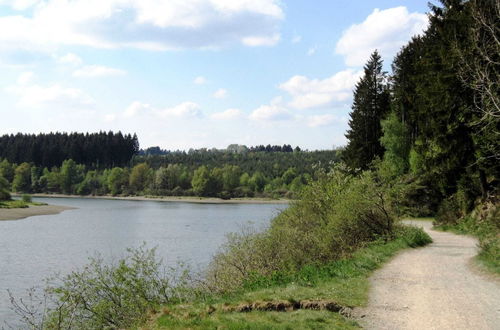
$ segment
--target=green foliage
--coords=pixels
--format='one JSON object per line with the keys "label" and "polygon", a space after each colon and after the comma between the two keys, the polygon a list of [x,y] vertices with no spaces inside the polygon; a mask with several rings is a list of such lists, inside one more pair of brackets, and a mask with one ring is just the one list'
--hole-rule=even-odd
{"label": "green foliage", "polygon": [[210,172],[206,166],[201,166],[194,172],[192,182],[191,182],[193,189],[194,193],[200,196],[208,196],[212,188],[211,185],[212,184]]}
{"label": "green foliage", "polygon": [[107,179],[107,183],[109,190],[110,191],[112,195],[117,195],[123,193],[127,188],[129,181],[129,177],[128,172],[121,168],[117,167],[116,167],[111,170]]}
{"label": "green foliage", "polygon": [[249,179],[248,184],[251,189],[256,192],[262,192],[264,188],[266,183],[266,179],[263,174],[259,171],[258,171],[253,174],[251,178]]}
{"label": "green foliage", "polygon": [[1,175],[0,176],[0,201],[5,200],[10,200],[11,197],[9,191],[9,184],[7,180]]}
{"label": "green foliage", "polygon": [[[296,198],[307,180],[315,176],[315,170],[322,168],[336,158],[336,151],[307,152],[299,151],[292,152],[286,145],[287,152],[248,151],[243,153],[216,150],[208,151],[193,151],[188,154],[179,152],[169,153],[160,157],[165,157],[169,160],[181,161],[181,163],[170,163],[157,169],[151,168],[149,164],[157,164],[157,156],[137,164],[132,168],[124,167],[102,170],[79,164],[70,159],[64,161],[61,167],[44,168],[30,165],[30,178],[26,175],[25,191],[36,193],[59,193],[85,195],[125,194],[167,196],[191,196],[218,197],[226,199],[235,197]],[[0,164],[0,170],[8,174],[11,169],[14,178],[15,165],[3,160]],[[194,172],[203,166],[205,166],[207,173],[203,169],[198,172],[196,190],[192,186]],[[204,165],[194,167],[200,161],[217,166]],[[271,170],[264,176],[261,168]],[[244,172],[240,165],[250,169],[250,172]],[[325,161],[324,162],[314,165],[314,161]]]}
{"label": "green foliage", "polygon": [[423,159],[420,155],[415,149],[411,149],[410,151],[409,158],[409,166],[412,174],[417,175],[421,174],[424,170],[423,169]]}
{"label": "green foliage", "polygon": [[222,169],[223,190],[229,192],[235,190],[240,184],[240,177],[242,174],[241,168],[239,166],[233,165],[225,165]]}
{"label": "green foliage", "polygon": [[230,235],[222,250],[213,260],[208,271],[208,286],[217,291],[223,292],[235,290],[250,276],[270,276],[273,272],[287,270],[294,271],[308,264],[321,264],[347,256],[368,242],[380,239],[390,240],[393,236],[395,217],[392,210],[390,193],[385,185],[378,183],[376,177],[370,172],[363,173],[359,178],[346,174],[344,167],[339,167],[304,189],[301,200],[296,202],[272,221],[270,228],[263,233],[251,232]]}
{"label": "green foliage", "polygon": [[32,203],[32,199],[31,195],[27,194],[23,194],[22,197],[22,201],[26,203]]}
{"label": "green foliage", "polygon": [[15,171],[15,165],[10,163],[9,162],[7,159],[5,159],[0,162],[0,177],[6,178],[5,179],[8,181],[9,185],[12,181],[14,177]]}
{"label": "green foliage", "polygon": [[349,128],[346,134],[348,140],[348,144],[342,154],[342,157],[346,164],[353,170],[359,169],[364,170],[368,169],[370,164],[376,157],[381,158],[384,152],[380,139],[382,135],[381,122],[389,111],[390,105],[388,86],[386,82],[386,73],[382,71],[382,59],[376,50],[371,56],[364,68],[364,75],[356,85],[354,93],[354,99],[350,115]]}
{"label": "green foliage", "polygon": [[[103,258],[99,256],[91,258],[88,265],[64,277],[49,281],[49,285],[38,301],[23,305],[24,301],[13,299],[13,307],[20,315],[25,316],[24,321],[26,327],[39,329],[112,329],[127,328],[145,321],[148,312],[156,308],[161,304],[181,301],[189,297],[191,291],[188,288],[189,279],[187,270],[177,269],[170,269],[165,273],[162,264],[155,255],[155,249],[147,249],[143,246],[137,249],[128,249],[128,254],[123,258],[112,264],[105,262]],[[42,313],[37,313],[40,304],[42,307]]]}
{"label": "green foliage", "polygon": [[[0,159],[5,158],[12,163],[19,163],[26,162],[38,166],[50,168],[56,166],[61,166],[64,160],[72,159],[77,163],[100,168],[115,166],[124,166],[131,160],[132,156],[138,152],[138,139],[136,135],[124,134],[120,132],[115,133],[111,132],[87,133],[42,133],[37,135],[19,133],[15,135],[6,135],[0,136]],[[13,179],[8,176],[5,176],[9,181]]]}
{"label": "green foliage", "polygon": [[383,135],[380,140],[381,144],[386,150],[383,157],[383,160],[391,174],[397,176],[407,173],[409,165],[410,142],[408,138],[408,134],[407,129],[404,124],[400,121],[395,112],[392,112],[387,119],[382,121],[381,123]]}
{"label": "green foliage", "polygon": [[18,192],[29,192],[31,189],[31,169],[30,164],[26,163],[23,163],[16,167],[15,172],[15,173],[12,185],[12,190]]}
{"label": "green foliage", "polygon": [[150,181],[151,176],[151,172],[149,167],[146,163],[142,163],[133,167],[130,174],[129,181],[129,185],[132,190],[137,193],[141,193],[146,188]]}
{"label": "green foliage", "polygon": [[414,248],[424,246],[428,244],[432,243],[432,238],[424,231],[420,228],[412,226],[406,226],[401,228],[402,232],[399,236],[403,238],[408,246]]}
{"label": "green foliage", "polygon": [[61,185],[62,191],[67,194],[72,194],[74,191],[74,184],[81,181],[81,180],[78,176],[77,164],[71,159],[65,160],[62,164],[60,171],[60,175]]}
{"label": "green foliage", "polygon": [[98,175],[97,171],[91,171],[87,172],[83,181],[78,184],[77,188],[76,193],[80,195],[96,195],[102,192],[102,188],[104,180]]}
{"label": "green foliage", "polygon": [[28,208],[29,206],[29,204],[21,200],[0,200],[0,208],[12,209],[17,208]]}

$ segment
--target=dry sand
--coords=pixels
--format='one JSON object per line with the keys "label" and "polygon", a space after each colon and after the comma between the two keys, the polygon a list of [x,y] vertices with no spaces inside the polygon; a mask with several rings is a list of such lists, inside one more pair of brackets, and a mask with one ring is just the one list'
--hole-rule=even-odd
{"label": "dry sand", "polygon": [[0,208],[0,220],[16,220],[26,218],[32,216],[57,214],[69,209],[73,209],[75,208],[65,206],[51,205],[44,205],[40,206],[31,206],[27,208],[20,208],[8,209]]}
{"label": "dry sand", "polygon": [[432,224],[427,221],[414,221],[413,224],[423,227],[431,236],[434,242],[426,247],[404,251],[372,276],[369,302],[367,307],[355,311],[361,325],[367,329],[475,329],[500,329],[500,283],[497,276],[483,274],[473,263],[472,258],[478,253],[477,242],[474,238],[431,230]]}

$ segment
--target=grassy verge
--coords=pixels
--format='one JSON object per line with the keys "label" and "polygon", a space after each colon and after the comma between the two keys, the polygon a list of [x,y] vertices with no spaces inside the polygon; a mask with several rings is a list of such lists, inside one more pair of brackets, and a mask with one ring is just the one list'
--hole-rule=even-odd
{"label": "grassy verge", "polygon": [[36,206],[47,205],[46,203],[32,202],[26,202],[22,200],[9,200],[5,201],[0,201],[0,209],[3,208],[7,209],[22,208],[27,208],[30,206]]}
{"label": "grassy verge", "polygon": [[457,224],[451,225],[438,225],[433,228],[439,230],[452,232],[456,234],[475,236],[479,241],[480,252],[475,259],[479,265],[486,270],[494,274],[500,275],[500,234],[496,228],[487,222],[478,222],[468,215]]}
{"label": "grassy verge", "polygon": [[397,238],[389,242],[374,242],[357,251],[349,258],[331,262],[325,265],[309,265],[294,273],[276,273],[268,277],[257,276],[248,280],[244,285],[244,289],[230,295],[205,297],[189,303],[166,305],[153,315],[146,327],[158,329],[271,329],[354,329],[359,328],[355,321],[338,313],[323,309],[291,308],[287,312],[279,311],[266,311],[266,307],[249,312],[240,312],[248,306],[267,306],[279,303],[298,306],[305,302],[317,302],[318,307],[323,302],[334,302],[339,305],[349,308],[366,305],[368,297],[369,275],[400,250],[410,247],[422,246],[431,242],[430,237],[421,230],[413,227],[405,227],[398,231]]}

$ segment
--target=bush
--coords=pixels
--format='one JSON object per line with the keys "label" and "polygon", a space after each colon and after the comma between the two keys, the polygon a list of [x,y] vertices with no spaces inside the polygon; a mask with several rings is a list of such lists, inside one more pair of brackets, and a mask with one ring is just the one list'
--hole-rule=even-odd
{"label": "bush", "polygon": [[207,273],[207,285],[212,289],[219,292],[228,292],[239,288],[249,276],[268,276],[277,271],[295,271],[309,264],[321,264],[347,256],[368,242],[380,239],[387,240],[393,238],[393,226],[395,218],[391,209],[387,188],[369,171],[356,178],[346,173],[342,167],[338,167],[329,174],[323,174],[321,179],[304,189],[301,200],[294,203],[273,220],[269,229],[261,233],[250,231],[230,235],[226,243],[210,264]]}
{"label": "bush", "polygon": [[[128,249],[128,255],[115,264],[109,265],[99,256],[90,259],[90,263],[81,269],[61,278],[55,279],[58,283],[54,285],[49,285],[41,297],[35,297],[33,288],[29,294],[29,298],[36,301],[27,304],[25,300],[11,298],[15,312],[22,317],[22,321],[28,328],[39,329],[110,329],[127,328],[144,321],[148,312],[161,305],[170,302],[177,302],[187,298],[191,292],[188,286],[188,276],[186,271],[170,269],[168,277],[162,270],[162,264],[155,256],[155,249],[147,249],[143,246],[137,249]],[[44,304],[44,308],[39,312],[39,306]]]}
{"label": "bush", "polygon": [[11,196],[8,190],[9,186],[9,182],[2,176],[0,174],[0,201],[5,200],[10,200],[11,198]]}
{"label": "bush", "polygon": [[413,226],[403,226],[400,230],[399,236],[403,238],[407,245],[413,248],[418,247],[424,246],[428,244],[432,243],[432,238],[424,231],[420,228]]}
{"label": "bush", "polygon": [[23,194],[22,197],[22,201],[26,203],[32,203],[32,199],[31,195],[27,194]]}
{"label": "bush", "polygon": [[439,206],[436,216],[436,223],[442,225],[456,225],[463,214],[460,210],[460,207],[455,194],[443,200]]}

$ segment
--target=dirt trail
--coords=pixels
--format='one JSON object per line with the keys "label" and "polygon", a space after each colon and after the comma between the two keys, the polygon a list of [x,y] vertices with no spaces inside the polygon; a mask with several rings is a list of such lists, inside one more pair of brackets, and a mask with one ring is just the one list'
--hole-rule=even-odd
{"label": "dirt trail", "polygon": [[477,254],[477,241],[470,237],[431,230],[432,223],[424,221],[411,221],[415,225],[423,227],[431,236],[434,242],[427,247],[405,251],[399,255],[372,276],[370,297],[368,306],[355,312],[360,318],[360,324],[367,329],[475,329],[500,329],[500,283],[497,278],[490,277],[477,271],[471,263],[471,258]]}

